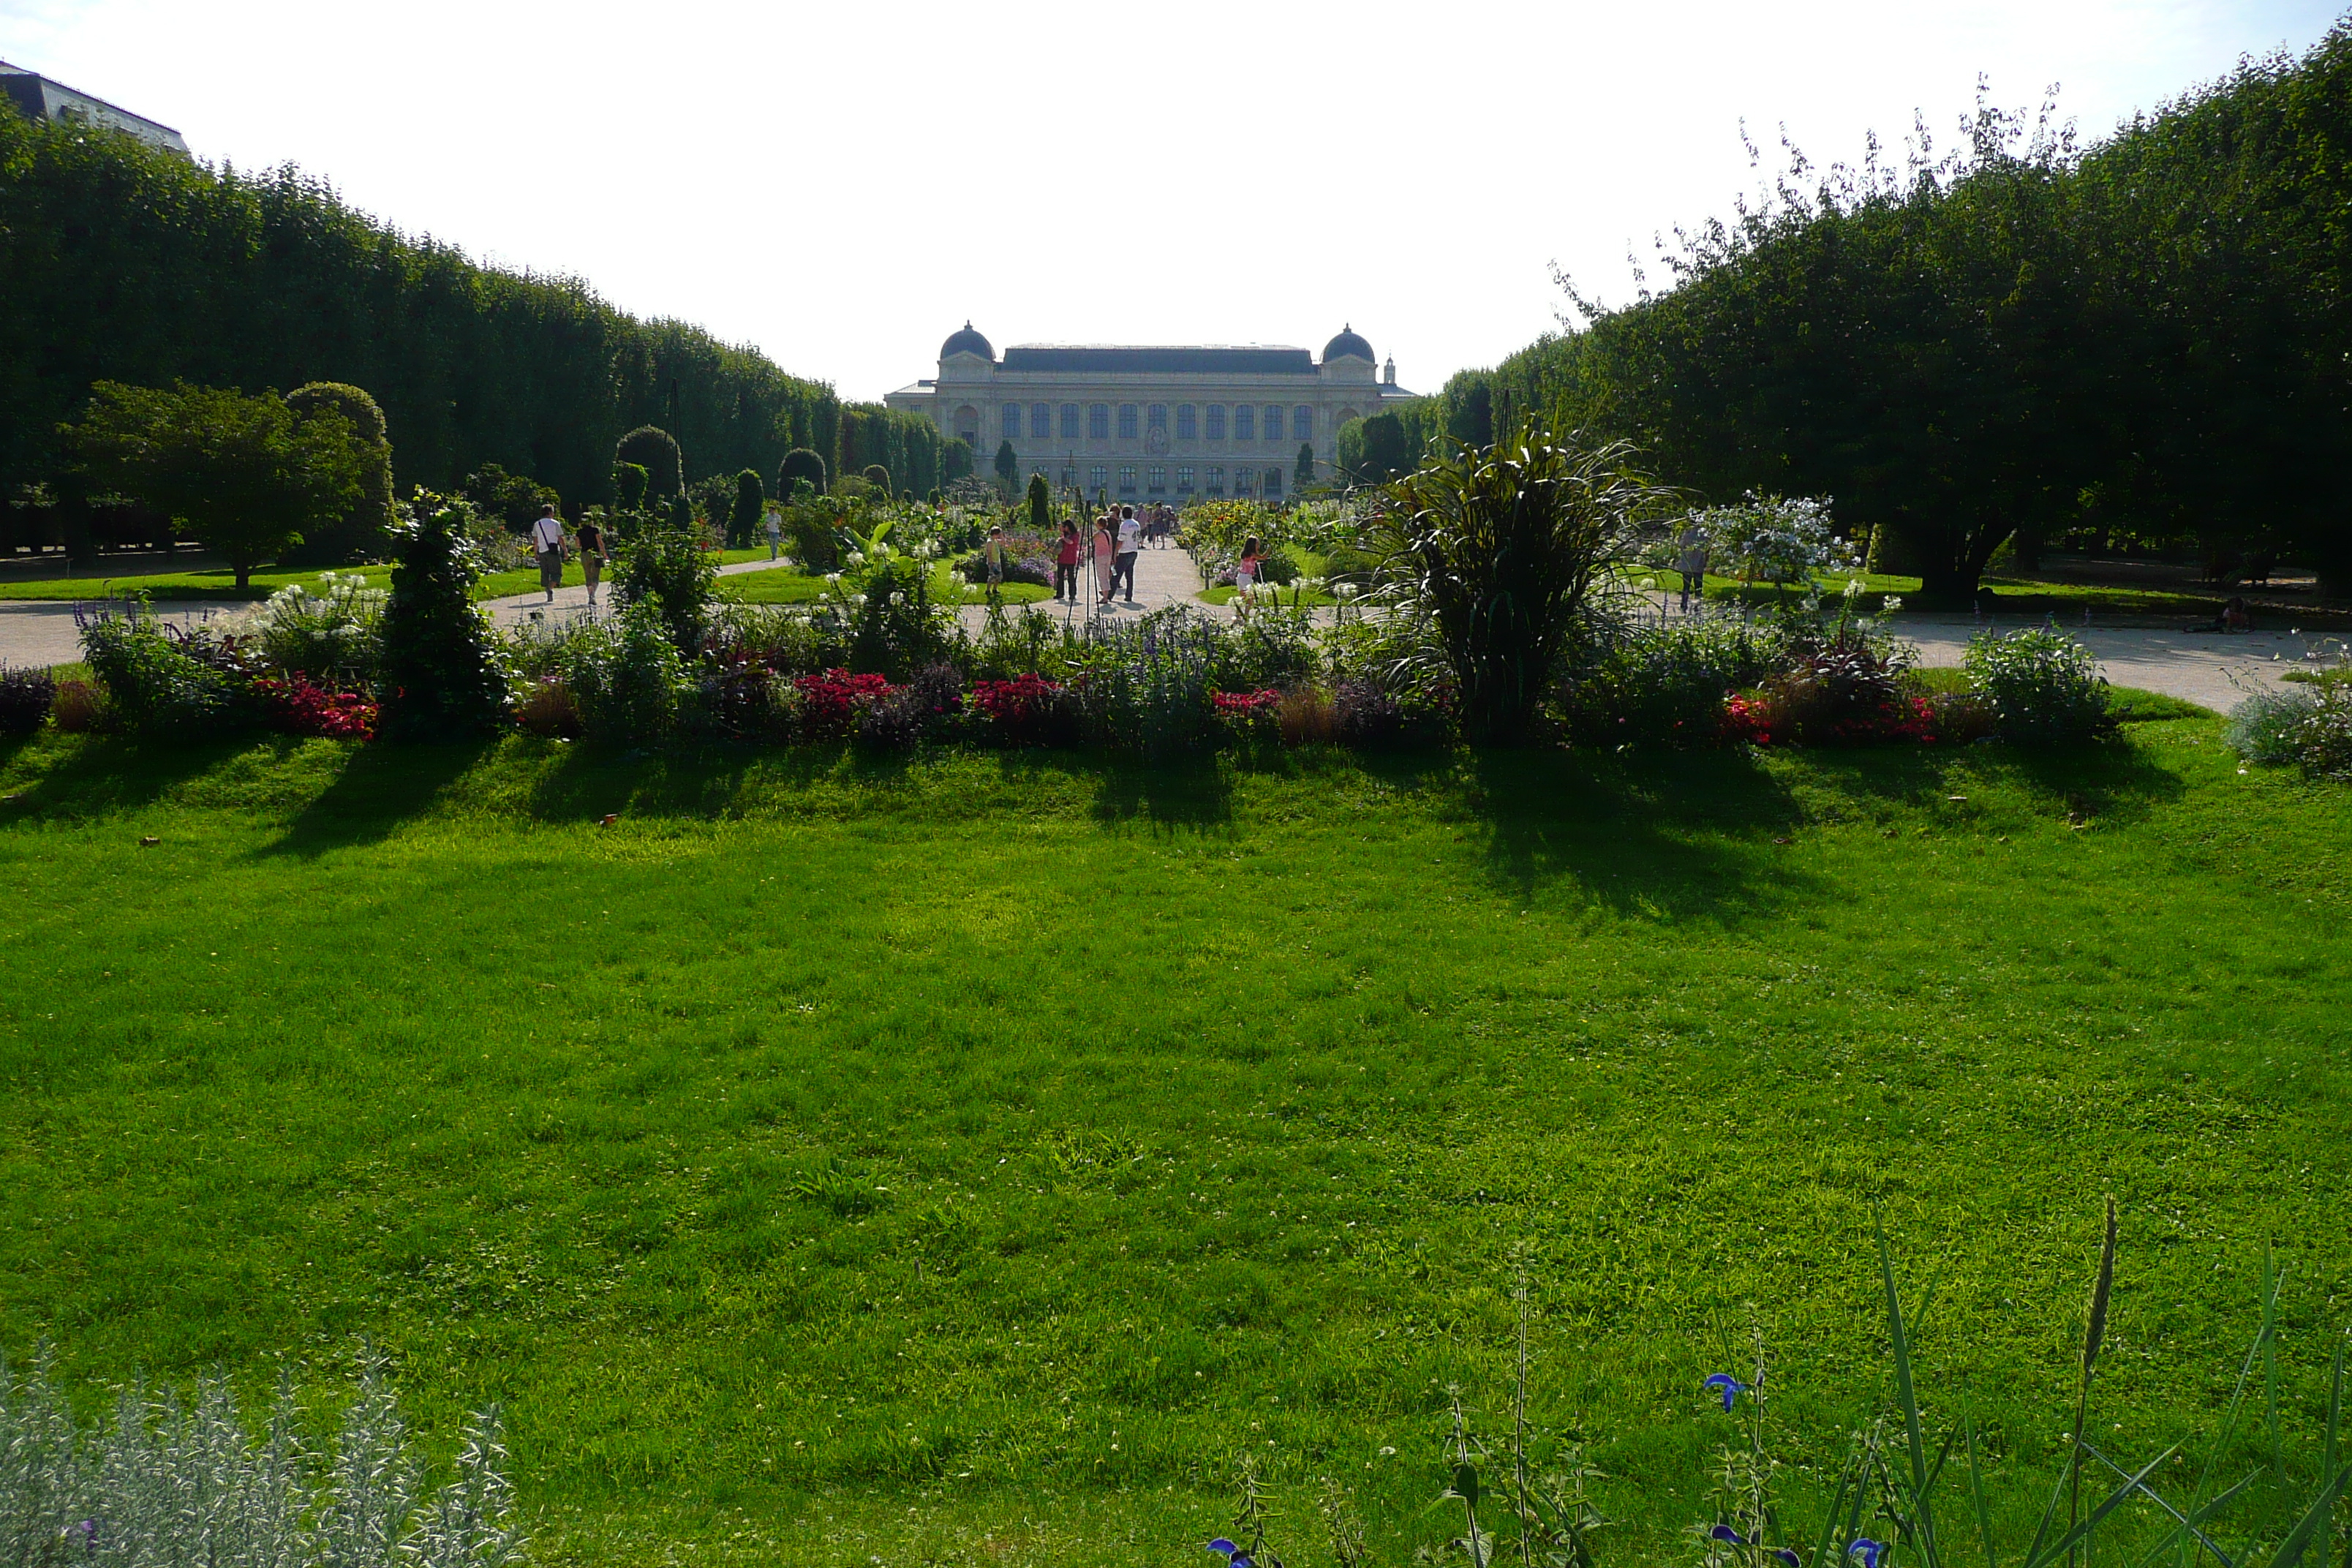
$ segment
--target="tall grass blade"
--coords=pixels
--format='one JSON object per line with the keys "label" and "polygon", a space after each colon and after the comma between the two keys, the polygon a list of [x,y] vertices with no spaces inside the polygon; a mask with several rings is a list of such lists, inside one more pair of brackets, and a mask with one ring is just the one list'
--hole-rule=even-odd
{"label": "tall grass blade", "polygon": [[2280,1548],[2271,1560],[2270,1568],[2291,1568],[2299,1562],[2313,1539],[2326,1524],[2347,1480],[2352,1479],[2352,1468],[2335,1473],[2281,1544]]}
{"label": "tall grass blade", "polygon": [[2096,1506],[2089,1515],[2074,1523],[2062,1539],[2027,1558],[2021,1568],[2043,1568],[2062,1557],[2071,1558],[2113,1511],[2142,1488],[2147,1479],[2175,1455],[2178,1447],[2165,1450],[2141,1470],[2127,1478],[2124,1483]]}
{"label": "tall grass blade", "polygon": [[1993,1536],[1989,1507],[1983,1487],[1980,1463],[1974,1424],[1970,1422],[1967,1428],[1967,1446],[1970,1495],[1988,1568],[1999,1568],[1999,1557]]}
{"label": "tall grass blade", "polygon": [[[2081,1455],[2087,1415],[2087,1404],[2105,1333],[2111,1294],[2117,1238],[2116,1207],[2112,1194],[2106,1199],[2105,1231],[2100,1263],[2087,1321],[2072,1444],[2068,1458],[2070,1527],[2079,1520]],[[2070,1563],[2077,1560],[2070,1552]]]}
{"label": "tall grass blade", "polygon": [[[2218,1502],[2213,1508],[2202,1510],[2197,1519],[2186,1514],[2153,1489],[2143,1485],[2138,1489],[2142,1494],[2178,1522],[2181,1529],[2205,1548],[2226,1568],[2234,1568],[2227,1553],[2197,1528],[2206,1514],[2218,1510]],[[2084,1443],[2082,1447],[2094,1459],[2119,1478],[2128,1473],[2091,1445]]]}
{"label": "tall grass blade", "polygon": [[1882,1219],[1876,1223],[1876,1237],[1895,1367],[1898,1406],[1904,1415],[1912,1482],[1915,1491],[1924,1488],[1927,1471],[1925,1448],[1915,1389],[1909,1345]]}

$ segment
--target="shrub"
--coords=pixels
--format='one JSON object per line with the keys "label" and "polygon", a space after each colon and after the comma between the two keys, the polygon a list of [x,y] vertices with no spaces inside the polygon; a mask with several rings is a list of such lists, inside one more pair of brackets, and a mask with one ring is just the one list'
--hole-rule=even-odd
{"label": "shrub", "polygon": [[1217,691],[1211,694],[1211,707],[1217,723],[1229,733],[1243,738],[1260,738],[1275,731],[1276,711],[1284,694],[1270,689],[1245,692]]}
{"label": "shrub", "polygon": [[732,509],[728,519],[728,541],[731,547],[740,548],[751,544],[759,530],[766,500],[759,473],[747,468],[736,476]]}
{"label": "shrub", "polygon": [[1344,678],[1334,685],[1331,708],[1333,736],[1345,745],[1366,750],[1381,750],[1395,746],[1404,739],[1406,726],[1403,707],[1396,697],[1371,680]]}
{"label": "shrub", "polygon": [[2225,741],[2241,757],[2263,765],[2298,764],[2313,773],[2335,777],[2352,775],[2352,689],[2338,682],[2330,681],[2254,692],[2231,710],[2224,731]]}
{"label": "shrub", "polygon": [[1635,509],[1654,494],[1648,481],[1630,469],[1631,448],[1623,444],[1588,445],[1578,437],[1556,438],[1531,422],[1514,439],[1480,449],[1461,448],[1397,482],[1396,505],[1378,537],[1391,574],[1381,594],[1403,617],[1425,623],[1459,696],[1459,711],[1473,733],[1486,741],[1512,742],[1524,733],[1575,623],[1584,615]]}
{"label": "shrub", "polygon": [[1710,744],[1720,737],[1725,697],[1733,690],[1757,686],[1787,663],[1790,653],[1780,633],[1737,618],[1705,618],[1633,630],[1602,650],[1566,683],[1561,709],[1571,733],[1586,743],[1614,744],[1628,742],[1675,744]]}
{"label": "shrub", "polygon": [[700,651],[715,592],[716,566],[690,531],[670,526],[646,528],[624,546],[614,586],[614,602],[623,608],[644,604],[656,612],[679,655],[691,658]]}
{"label": "shrub", "polygon": [[108,692],[107,712],[116,723],[134,733],[197,736],[251,722],[247,686],[212,660],[194,656],[186,638],[173,636],[141,610],[121,616],[103,615],[86,623],[81,637],[85,658]]}
{"label": "shrub", "polygon": [[664,502],[685,492],[684,462],[680,446],[669,432],[647,424],[625,434],[616,443],[614,459],[616,473],[623,465],[634,465],[644,468],[647,475],[646,496],[651,502]]}
{"label": "shrub", "polygon": [[776,492],[779,498],[789,501],[796,499],[796,482],[806,481],[814,494],[823,495],[827,488],[827,468],[823,456],[806,447],[788,450],[780,465]]}
{"label": "shrub", "polygon": [[[1055,558],[1053,548],[1041,536],[1024,533],[1005,536],[1003,581],[1052,587]],[[955,563],[955,574],[974,585],[984,584],[988,579],[984,550],[963,556]]]}
{"label": "shrub", "polygon": [[287,405],[300,419],[321,408],[333,408],[350,426],[359,461],[359,495],[337,517],[314,524],[285,558],[289,564],[338,564],[381,559],[392,550],[398,518],[386,422],[377,402],[362,387],[338,383],[311,383],[296,388],[286,396]]}
{"label": "shrub", "polygon": [[1139,750],[1148,756],[1164,757],[1201,749],[1213,736],[1220,667],[1231,664],[1231,647],[1223,630],[1178,606],[1100,629],[1078,662],[1077,684],[1087,736],[1105,745]]}
{"label": "shrub", "polygon": [[482,515],[493,519],[512,532],[526,532],[546,505],[561,503],[558,491],[526,476],[509,473],[500,464],[485,463],[479,469],[464,477],[458,493]]}
{"label": "shrub", "polygon": [[1067,688],[1033,673],[1008,679],[975,681],[971,692],[973,710],[982,720],[981,737],[1006,745],[1068,745],[1077,737],[1078,712]]}
{"label": "shrub", "polygon": [[785,533],[793,560],[805,572],[822,574],[841,569],[840,519],[830,503],[814,500],[790,507],[785,513]]}
{"label": "shrub", "polygon": [[1032,532],[1041,537],[1047,536],[1053,530],[1051,490],[1043,473],[1033,473],[1026,492],[1026,500],[1029,526]]}
{"label": "shrub", "polygon": [[1701,530],[1710,554],[1711,571],[1780,584],[1810,583],[1818,573],[1857,570],[1860,564],[1850,545],[1835,533],[1828,499],[1761,497],[1751,490],[1738,504],[1693,513],[1690,521]]}
{"label": "shrub", "polygon": [[471,601],[470,589],[478,574],[478,558],[460,535],[471,510],[420,492],[415,520],[406,527],[382,623],[381,731],[389,738],[430,739],[478,735],[495,728],[506,702],[506,683],[487,616]]}
{"label": "shrub", "polygon": [[851,668],[903,680],[918,669],[946,658],[954,647],[955,624],[952,611],[937,605],[930,597],[925,563],[900,558],[880,562],[869,574],[853,619],[851,637]]}
{"label": "shrub", "polygon": [[1267,584],[1286,586],[1297,582],[1301,574],[1297,563],[1286,551],[1276,548],[1269,550],[1261,559],[1259,565],[1260,580]]}
{"label": "shrub", "polygon": [[592,740],[616,745],[637,745],[662,740],[674,731],[690,687],[686,667],[661,616],[652,605],[642,601],[627,605],[618,617],[573,640],[563,682],[578,711],[582,734]]}
{"label": "shrub", "polygon": [[877,494],[886,499],[891,495],[893,490],[891,475],[887,468],[879,464],[873,464],[866,467],[862,471],[862,477]]}
{"label": "shrub", "polygon": [[515,709],[516,725],[524,731],[545,738],[577,739],[583,731],[581,718],[568,684],[559,674],[540,677],[529,684]]}
{"label": "shrub", "polygon": [[1353,546],[1342,544],[1334,546],[1326,555],[1325,576],[1327,583],[1335,588],[1342,584],[1351,585],[1360,590],[1367,590],[1373,586],[1379,564],[1378,558],[1369,552]]}
{"label": "shrub", "polygon": [[2108,686],[2090,651],[2054,628],[2026,628],[2004,635],[1983,631],[1971,639],[1962,659],[1971,688],[1990,705],[2001,738],[2025,743],[2047,743],[2090,737],[2113,728]]}
{"label": "shrub", "polygon": [[289,679],[262,678],[255,682],[255,691],[271,727],[289,734],[367,741],[374,738],[379,713],[378,704],[362,693],[320,688],[298,673]]}
{"label": "shrub", "polygon": [[632,514],[644,510],[651,476],[642,464],[616,462],[614,471],[614,484],[616,510],[624,514]]}
{"label": "shrub", "polygon": [[0,736],[21,737],[35,733],[47,719],[57,698],[57,682],[47,668],[14,668],[0,667]]}
{"label": "shrub", "polygon": [[879,674],[852,674],[845,668],[831,668],[823,672],[796,678],[793,685],[798,699],[800,732],[813,739],[839,739],[852,732],[861,708],[888,693],[891,685]]}
{"label": "shrub", "polygon": [[103,690],[93,682],[76,679],[69,679],[58,683],[51,710],[52,719],[59,731],[71,733],[87,732],[100,728],[105,720]]}
{"label": "shrub", "polygon": [[500,1421],[495,1406],[467,1419],[457,1446],[454,1479],[436,1491],[427,1489],[428,1471],[407,1446],[408,1432],[380,1357],[370,1357],[332,1444],[313,1451],[293,1387],[283,1383],[262,1438],[250,1436],[227,1380],[200,1379],[192,1402],[137,1386],[114,1402],[109,1422],[82,1426],[44,1354],[20,1381],[0,1363],[0,1559],[26,1565],[67,1563],[304,1564],[404,1563],[415,1568],[509,1568],[524,1561],[525,1541],[514,1522]]}
{"label": "shrub", "polygon": [[254,616],[251,629],[269,667],[283,672],[300,672],[349,685],[364,685],[373,681],[382,661],[382,618],[386,595],[358,576],[324,573],[315,588],[295,584],[278,591]]}

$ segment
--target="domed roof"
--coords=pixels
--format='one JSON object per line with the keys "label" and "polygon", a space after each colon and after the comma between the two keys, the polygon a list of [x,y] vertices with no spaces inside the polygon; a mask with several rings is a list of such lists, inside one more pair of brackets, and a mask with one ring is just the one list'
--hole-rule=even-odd
{"label": "domed roof", "polygon": [[973,329],[968,319],[963,328],[950,335],[942,345],[940,356],[942,360],[961,353],[971,353],[992,361],[995,357],[992,346],[986,337]]}
{"label": "domed roof", "polygon": [[1351,327],[1343,327],[1343,331],[1328,342],[1323,353],[1323,361],[1327,363],[1339,357],[1347,356],[1359,358],[1368,363],[1375,363],[1377,357],[1368,341],[1352,331]]}

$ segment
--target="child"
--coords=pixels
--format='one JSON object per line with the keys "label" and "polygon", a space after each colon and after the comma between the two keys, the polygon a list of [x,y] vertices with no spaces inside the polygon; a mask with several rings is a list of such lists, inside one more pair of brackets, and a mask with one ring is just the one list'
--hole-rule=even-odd
{"label": "child", "polygon": [[1238,594],[1245,594],[1257,580],[1261,570],[1262,548],[1260,541],[1254,535],[1245,539],[1240,561],[1235,569],[1235,586]]}

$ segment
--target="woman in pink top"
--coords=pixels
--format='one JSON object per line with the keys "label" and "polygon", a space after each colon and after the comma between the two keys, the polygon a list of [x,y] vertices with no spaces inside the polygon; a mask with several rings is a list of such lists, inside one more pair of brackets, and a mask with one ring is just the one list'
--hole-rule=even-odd
{"label": "woman in pink top", "polygon": [[1257,581],[1261,568],[1262,546],[1257,537],[1252,536],[1245,540],[1241,558],[1234,571],[1236,590],[1246,591]]}

